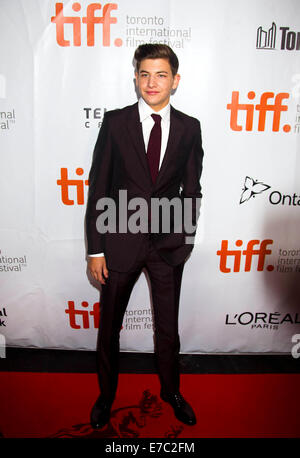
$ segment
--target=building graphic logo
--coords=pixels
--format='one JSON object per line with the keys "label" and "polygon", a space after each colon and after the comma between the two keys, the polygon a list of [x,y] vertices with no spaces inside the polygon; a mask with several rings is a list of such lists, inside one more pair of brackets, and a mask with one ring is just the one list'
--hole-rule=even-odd
{"label": "building graphic logo", "polygon": [[257,30],[256,47],[258,49],[269,49],[273,50],[275,49],[276,37],[276,24],[273,22],[271,27],[267,30],[268,31],[264,30],[263,29],[261,25]]}

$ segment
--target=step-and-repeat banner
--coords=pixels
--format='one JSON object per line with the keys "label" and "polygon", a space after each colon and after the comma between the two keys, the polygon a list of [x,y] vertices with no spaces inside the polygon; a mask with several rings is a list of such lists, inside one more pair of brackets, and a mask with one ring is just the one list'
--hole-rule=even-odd
{"label": "step-and-repeat banner", "polygon": [[[1,150],[0,295],[0,336],[7,346],[94,350],[99,320],[99,288],[87,275],[84,218],[88,188],[88,176],[94,146],[105,111],[134,103],[137,99],[134,82],[133,54],[136,47],[145,42],[170,44],[180,60],[181,82],[171,101],[176,108],[199,119],[202,127],[205,156],[202,180],[203,194],[200,221],[194,250],[185,267],[181,294],[180,327],[182,352],[207,353],[290,352],[300,332],[300,19],[300,0],[186,0],[117,0],[113,2],[34,0],[0,0],[0,146]],[[153,328],[148,283],[143,272],[131,296],[121,331],[121,348],[130,351],[153,351]]]}

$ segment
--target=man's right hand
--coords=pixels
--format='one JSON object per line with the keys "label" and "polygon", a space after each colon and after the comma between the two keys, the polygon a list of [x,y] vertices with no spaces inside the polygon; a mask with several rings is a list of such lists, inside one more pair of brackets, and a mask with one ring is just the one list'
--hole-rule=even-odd
{"label": "man's right hand", "polygon": [[108,278],[108,270],[106,265],[106,261],[104,256],[100,256],[98,257],[89,257],[88,260],[88,268],[90,272],[94,279],[98,281],[102,284],[105,284],[105,279]]}

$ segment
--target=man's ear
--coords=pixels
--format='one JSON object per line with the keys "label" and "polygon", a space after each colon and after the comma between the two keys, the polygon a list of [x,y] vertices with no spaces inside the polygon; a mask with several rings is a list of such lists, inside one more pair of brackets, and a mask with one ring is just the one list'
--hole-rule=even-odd
{"label": "man's ear", "polygon": [[180,77],[181,78],[179,74],[176,74],[174,77],[174,79],[172,89],[175,90],[178,86],[180,81]]}

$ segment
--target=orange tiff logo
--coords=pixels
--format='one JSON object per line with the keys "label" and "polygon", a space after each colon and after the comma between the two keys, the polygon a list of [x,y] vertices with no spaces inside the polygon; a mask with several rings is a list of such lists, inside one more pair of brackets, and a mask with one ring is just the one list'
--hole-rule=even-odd
{"label": "orange tiff logo", "polygon": [[[276,94],[273,92],[265,92],[261,94],[260,103],[256,104],[252,103],[239,103],[239,91],[233,91],[232,96],[231,103],[227,104],[227,109],[230,110],[230,128],[235,131],[242,131],[243,127],[240,123],[238,116],[241,112],[241,111],[245,113],[245,131],[253,131],[254,110],[258,111],[258,118],[257,131],[265,131],[266,119],[267,112],[273,113],[272,120],[272,132],[278,132],[280,127],[281,113],[288,110],[288,106],[282,104],[282,101],[289,98],[289,93],[284,92]],[[247,93],[248,100],[252,100],[257,96],[253,90]],[[286,124],[281,128],[285,133],[290,132],[291,128],[290,124]]]}
{"label": "orange tiff logo", "polygon": [[69,315],[69,323],[71,328],[76,329],[90,329],[90,317],[93,317],[92,323],[94,328],[99,329],[100,309],[100,303],[98,302],[94,303],[91,310],[86,309],[89,307],[89,303],[85,301],[81,302],[81,306],[83,309],[79,307],[75,307],[75,302],[70,300],[68,303],[68,307],[65,311],[66,314]]}
{"label": "orange tiff logo", "polygon": [[[78,205],[84,205],[84,187],[89,185],[89,181],[82,179],[69,179],[68,174],[68,168],[61,168],[61,177],[57,181],[57,185],[61,187],[61,199],[64,205],[74,205],[74,200],[70,198],[69,193],[69,188],[71,187],[75,188],[76,200]],[[77,168],[76,171],[77,176],[83,175],[84,171],[82,168]]]}
{"label": "orange tiff logo", "polygon": [[[99,3],[92,3],[87,6],[86,16],[82,17],[78,16],[64,16],[64,3],[56,3],[55,6],[56,7],[55,16],[51,17],[51,22],[56,24],[56,39],[59,46],[66,47],[70,46],[70,40],[66,39],[65,30],[65,25],[70,23],[72,30],[71,35],[73,39],[73,46],[81,46],[82,31],[81,27],[81,23],[86,24],[86,40],[87,46],[95,46],[95,25],[102,25],[102,44],[106,47],[110,46],[111,42],[111,24],[117,24],[117,17],[111,17],[111,11],[119,9],[117,3],[108,3],[103,6]],[[72,4],[72,10],[77,13],[81,11],[81,4],[77,2]],[[114,46],[122,46],[122,39],[118,38],[114,40]],[[96,16],[95,12],[102,9],[102,16]]]}
{"label": "orange tiff logo", "polygon": [[[265,263],[266,256],[271,254],[272,250],[266,247],[273,244],[273,240],[267,239],[260,242],[260,240],[250,240],[247,244],[247,248],[243,250],[241,249],[228,249],[228,240],[222,240],[221,249],[217,251],[217,255],[220,256],[220,271],[224,273],[229,273],[232,269],[228,265],[228,259],[229,257],[233,258],[233,272],[240,272],[242,256],[243,255],[245,260],[244,267],[244,272],[249,272],[252,267],[252,261],[254,256],[257,256],[257,264],[256,271],[263,271]],[[235,243],[236,247],[242,247],[243,241],[238,239]],[[267,268],[268,271],[274,271],[274,265],[268,265]],[[255,244],[259,246],[255,250],[254,248]]]}

